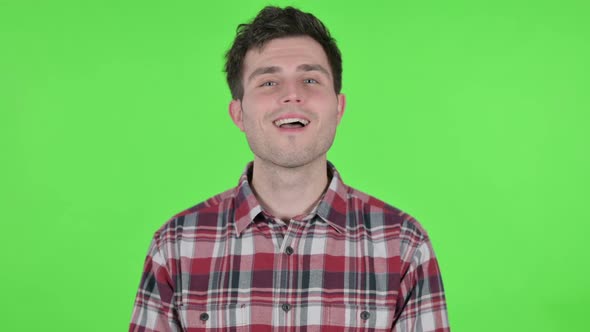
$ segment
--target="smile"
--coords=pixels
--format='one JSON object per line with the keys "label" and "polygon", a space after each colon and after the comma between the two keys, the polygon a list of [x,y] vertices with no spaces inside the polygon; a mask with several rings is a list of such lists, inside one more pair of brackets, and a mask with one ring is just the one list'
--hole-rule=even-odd
{"label": "smile", "polygon": [[284,129],[291,129],[302,128],[306,126],[311,122],[308,119],[289,117],[289,118],[285,118],[276,120],[273,122],[276,127]]}

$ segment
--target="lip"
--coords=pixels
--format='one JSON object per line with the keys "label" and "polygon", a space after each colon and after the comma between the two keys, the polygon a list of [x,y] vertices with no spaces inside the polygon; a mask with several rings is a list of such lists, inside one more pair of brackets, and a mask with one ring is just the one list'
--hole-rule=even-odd
{"label": "lip", "polygon": [[306,120],[311,123],[310,119],[303,115],[296,113],[286,113],[276,118],[272,121],[274,125],[274,123],[275,121],[287,118],[298,118]]}
{"label": "lip", "polygon": [[[311,120],[307,117],[298,113],[286,113],[276,118],[272,121],[272,125],[278,130],[281,132],[286,133],[294,133],[303,132],[307,127],[311,125]],[[285,119],[287,118],[297,118],[306,120],[309,123],[305,126],[300,128],[283,128],[275,126],[274,122],[278,120]]]}
{"label": "lip", "polygon": [[279,132],[284,133],[299,133],[304,131],[307,127],[307,126],[299,128],[284,128],[276,127],[275,125],[275,127]]}

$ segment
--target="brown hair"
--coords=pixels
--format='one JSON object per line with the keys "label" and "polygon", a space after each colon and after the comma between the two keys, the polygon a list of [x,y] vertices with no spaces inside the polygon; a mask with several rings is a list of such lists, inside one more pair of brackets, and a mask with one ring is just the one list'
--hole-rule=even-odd
{"label": "brown hair", "polygon": [[243,63],[247,51],[253,47],[260,48],[267,42],[276,38],[300,36],[309,36],[320,44],[327,56],[332,72],[335,92],[339,94],[341,89],[342,71],[342,61],[340,51],[325,25],[312,14],[303,12],[290,6],[284,8],[268,6],[261,10],[255,18],[249,23],[239,25],[233,45],[226,53],[225,71],[227,80],[233,99],[242,99],[244,91],[242,79],[243,73]]}

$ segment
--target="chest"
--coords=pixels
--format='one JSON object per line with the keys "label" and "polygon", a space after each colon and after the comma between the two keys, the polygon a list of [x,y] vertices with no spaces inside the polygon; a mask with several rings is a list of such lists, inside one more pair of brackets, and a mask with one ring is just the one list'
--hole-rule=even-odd
{"label": "chest", "polygon": [[399,242],[394,229],[372,230],[361,228],[342,233],[326,225],[304,227],[291,224],[287,227],[250,227],[238,236],[232,231],[212,233],[198,232],[193,236],[185,237],[177,245],[180,258],[173,273],[179,317],[186,331],[222,330],[249,331],[254,327],[256,331],[273,331],[279,327],[286,330],[304,328],[308,331],[352,331],[359,330],[388,331],[393,322],[395,302],[400,288],[400,263]]}
{"label": "chest", "polygon": [[394,229],[369,230],[361,227],[342,233],[326,225],[303,227],[290,225],[286,228],[258,227],[248,228],[238,236],[230,231],[211,234],[197,232],[191,237],[184,237],[178,245],[179,261],[173,276],[178,299],[183,303],[200,304],[219,304],[228,305],[255,302],[272,304],[288,297],[293,302],[343,305],[365,303],[387,306],[392,306],[399,290],[400,278],[400,244]]}

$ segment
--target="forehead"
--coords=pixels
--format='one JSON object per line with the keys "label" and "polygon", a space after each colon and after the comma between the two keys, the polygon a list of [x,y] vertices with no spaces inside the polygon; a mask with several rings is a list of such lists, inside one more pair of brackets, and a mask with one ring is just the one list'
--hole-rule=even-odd
{"label": "forehead", "polygon": [[294,68],[302,64],[315,64],[324,65],[329,71],[328,59],[321,45],[312,38],[307,36],[291,37],[277,38],[269,41],[259,48],[252,48],[248,50],[244,59],[244,73],[246,77],[251,72],[257,68],[263,66],[273,66],[282,67],[286,69]]}

